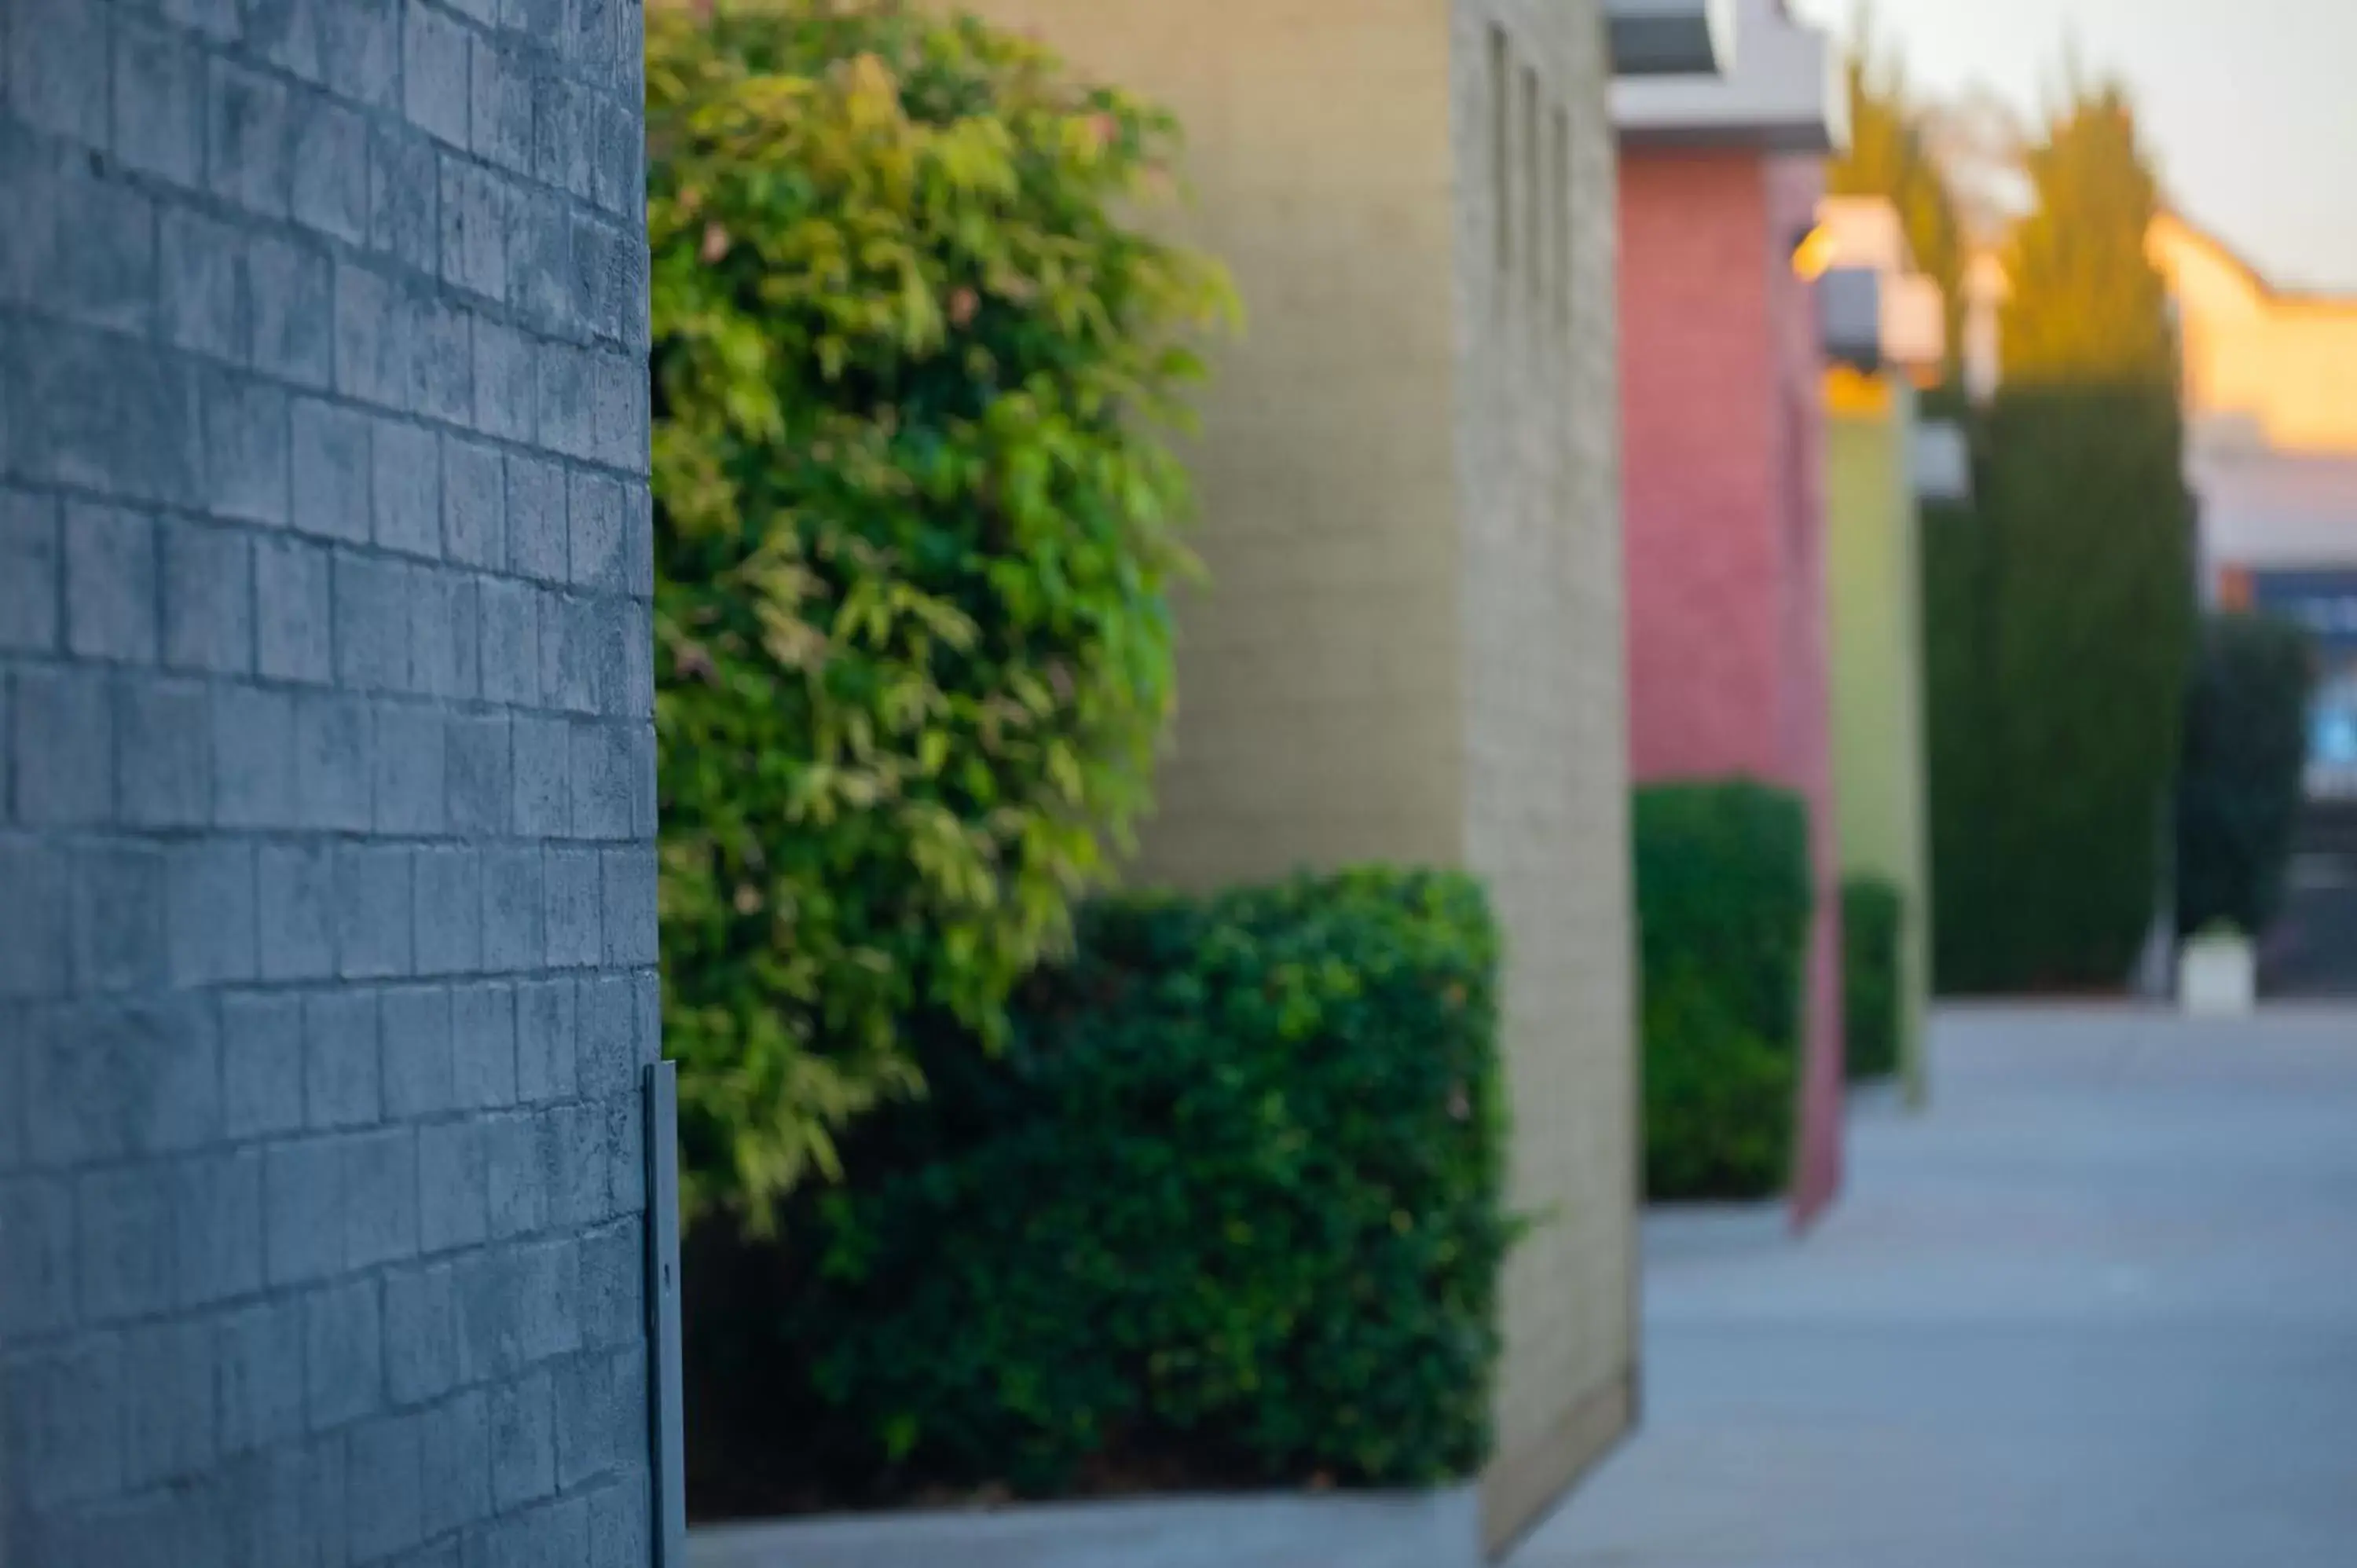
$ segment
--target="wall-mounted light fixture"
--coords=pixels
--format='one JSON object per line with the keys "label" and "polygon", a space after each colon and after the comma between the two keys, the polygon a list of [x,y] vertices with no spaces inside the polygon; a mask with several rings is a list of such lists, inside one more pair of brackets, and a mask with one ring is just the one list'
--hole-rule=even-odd
{"label": "wall-mounted light fixture", "polygon": [[1872,271],[1838,264],[1824,271],[1814,283],[1823,349],[1828,361],[1869,375],[1878,375],[1888,368],[1883,330],[1885,289],[1883,277]]}

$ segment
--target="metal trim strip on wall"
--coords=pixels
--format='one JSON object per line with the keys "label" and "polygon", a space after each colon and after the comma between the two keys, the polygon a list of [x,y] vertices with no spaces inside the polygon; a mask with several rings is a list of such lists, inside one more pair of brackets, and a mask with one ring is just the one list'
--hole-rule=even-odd
{"label": "metal trim strip on wall", "polygon": [[647,1294],[650,1338],[651,1465],[653,1484],[655,1568],[683,1568],[687,1560],[684,1499],[683,1371],[675,1062],[662,1059],[646,1068],[646,1150],[648,1197]]}

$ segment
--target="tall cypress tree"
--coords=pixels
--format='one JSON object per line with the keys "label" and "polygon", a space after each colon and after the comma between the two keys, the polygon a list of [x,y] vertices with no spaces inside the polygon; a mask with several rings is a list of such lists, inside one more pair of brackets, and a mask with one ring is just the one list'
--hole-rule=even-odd
{"label": "tall cypress tree", "polygon": [[2075,87],[2071,103],[2049,122],[2047,140],[2028,154],[2027,172],[2037,197],[2037,209],[2015,231],[2007,255],[2012,291],[2003,313],[2004,371],[2008,382],[2175,386],[2177,359],[2165,280],[2147,254],[2147,235],[2161,207],[2158,181],[2141,145],[2133,106],[2117,82]]}
{"label": "tall cypress tree", "polygon": [[1944,796],[1975,814],[1934,839],[1974,863],[1942,900],[1943,981],[1980,990],[2110,987],[2125,981],[2155,913],[2192,629],[2191,510],[2184,483],[2174,335],[2165,285],[2144,249],[2160,196],[2125,91],[2079,87],[2026,160],[2038,207],[2016,230],[2007,252],[2013,288],[2003,317],[2005,385],[1982,424],[1979,491],[1971,539],[1949,567],[1968,574],[1964,622],[1932,631],[1971,639],[1966,687],[1933,696],[1978,715],[1986,728],[1969,760],[1976,777]]}

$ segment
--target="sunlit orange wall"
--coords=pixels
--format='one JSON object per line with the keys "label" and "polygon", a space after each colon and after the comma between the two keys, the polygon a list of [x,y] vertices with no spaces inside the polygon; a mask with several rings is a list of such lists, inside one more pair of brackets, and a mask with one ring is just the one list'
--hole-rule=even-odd
{"label": "sunlit orange wall", "polygon": [[2270,446],[2285,453],[2357,455],[2357,302],[2275,294],[2212,239],[2174,217],[2164,217],[2152,230],[2148,248],[2155,263],[2170,280],[2181,313],[2189,412],[2197,422],[2222,419],[2248,420]]}

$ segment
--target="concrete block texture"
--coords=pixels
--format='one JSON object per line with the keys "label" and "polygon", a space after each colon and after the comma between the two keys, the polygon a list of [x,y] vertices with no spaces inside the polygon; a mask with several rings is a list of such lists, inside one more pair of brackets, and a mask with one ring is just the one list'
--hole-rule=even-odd
{"label": "concrete block texture", "polygon": [[654,1038],[652,816],[639,767],[651,720],[646,490],[638,6],[466,0],[0,0],[0,1563],[284,1564],[651,1563],[638,1068]]}
{"label": "concrete block texture", "polygon": [[1599,5],[1461,0],[1455,5],[1455,133],[1460,199],[1456,235],[1460,491],[1465,494],[1469,864],[1484,875],[1507,937],[1504,1025],[1516,1136],[1511,1170],[1517,1204],[1550,1215],[1511,1259],[1503,1288],[1506,1348],[1499,1406],[1499,1455],[1484,1487],[1484,1535],[1493,1549],[1540,1517],[1632,1419],[1637,1337],[1637,1077],[1628,845],[1627,674],[1622,594],[1615,215],[1617,172]]}
{"label": "concrete block texture", "polygon": [[1188,446],[1211,585],[1179,605],[1179,714],[1137,875],[1200,887],[1370,860],[1464,866],[1482,875],[1505,931],[1504,1038],[1514,1118],[1513,1201],[1548,1218],[1518,1249],[1505,1277],[1498,1458],[1483,1489],[1484,1532],[1494,1545],[1546,1509],[1629,1421],[1634,1353],[1635,1089],[1629,880],[1615,270],[1617,178],[1600,6],[1588,0],[1324,0],[1105,5],[1094,0],[987,0],[986,17],[1038,31],[1084,70],[1167,102],[1187,126],[1195,207],[1177,222],[1234,273],[1249,329],[1218,354],[1199,439]]}

